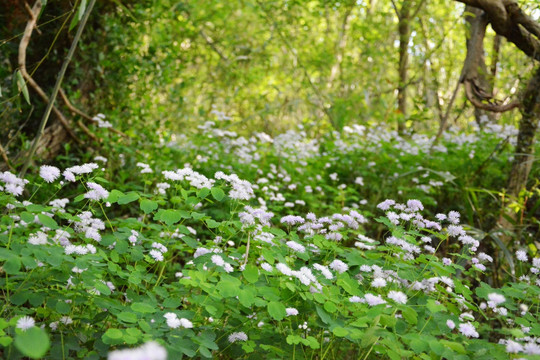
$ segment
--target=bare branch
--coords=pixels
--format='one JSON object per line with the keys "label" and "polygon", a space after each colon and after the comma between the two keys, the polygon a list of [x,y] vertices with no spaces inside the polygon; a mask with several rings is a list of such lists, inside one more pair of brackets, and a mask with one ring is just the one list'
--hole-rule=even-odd
{"label": "bare branch", "polygon": [[[76,107],[72,104],[63,90],[64,89],[59,89],[60,96],[67,107],[71,112],[80,116],[85,119],[93,122],[94,121],[92,117]],[[113,132],[123,137],[128,138],[128,135],[112,127],[107,128]],[[88,134],[87,129],[88,129],[85,125],[78,121],[79,126]],[[93,135],[89,135],[92,139],[96,140],[95,135],[91,134]]]}
{"label": "bare branch", "polygon": [[391,3],[393,8],[395,12],[397,17],[398,17],[398,20],[401,20],[401,15],[399,9],[398,11],[397,5],[396,5],[394,0],[391,0]]}
{"label": "bare branch", "polygon": [[[25,80],[47,104],[49,102],[49,98],[43,90],[32,77],[31,77],[26,68],[26,52],[33,30],[36,26],[37,18],[41,10],[42,6],[41,0],[37,0],[33,7],[30,10],[32,15],[28,21],[19,45],[18,62],[21,74]],[[53,111],[67,132],[77,143],[82,144],[81,140],[77,137],[69,125],[68,121],[60,111],[53,105]]]}

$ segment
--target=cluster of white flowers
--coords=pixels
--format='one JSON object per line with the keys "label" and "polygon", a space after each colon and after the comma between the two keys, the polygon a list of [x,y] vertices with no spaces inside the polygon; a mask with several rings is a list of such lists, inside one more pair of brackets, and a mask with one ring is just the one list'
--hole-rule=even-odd
{"label": "cluster of white flowers", "polygon": [[63,173],[62,174],[67,181],[74,182],[76,181],[76,175],[88,174],[99,168],[99,166],[95,163],[87,163],[82,165],[78,165],[65,169]]}
{"label": "cluster of white flowers", "polygon": [[165,348],[156,342],[150,341],[141,346],[137,348],[117,350],[113,351],[108,354],[108,360],[167,360],[167,352]]}
{"label": "cluster of white flowers", "polygon": [[205,176],[195,171],[189,167],[185,167],[185,168],[174,171],[164,171],[162,172],[166,180],[181,181],[185,180],[189,182],[191,186],[192,186],[198,189],[206,188],[210,189],[214,184],[214,180],[209,179]]}
{"label": "cluster of white flowers", "polygon": [[99,242],[101,241],[101,234],[98,232],[105,229],[105,223],[101,220],[97,218],[93,218],[91,211],[85,211],[78,215],[80,221],[74,221],[74,230],[79,233],[84,233],[86,238],[89,238]]}
{"label": "cluster of white flowers", "polygon": [[92,118],[93,121],[98,123],[98,127],[103,128],[111,128],[112,126],[113,125],[109,122],[103,119],[107,118],[106,117],[104,114],[100,113],[98,114]]}
{"label": "cluster of white flowers", "polygon": [[242,200],[249,200],[253,198],[254,194],[253,187],[251,183],[245,180],[241,180],[236,174],[227,175],[222,172],[215,172],[214,179],[227,181],[231,186],[232,188],[228,194],[231,199]]}
{"label": "cluster of white flowers", "polygon": [[164,318],[166,319],[167,327],[175,329],[180,327],[185,328],[193,328],[193,324],[190,320],[183,318],[178,318],[178,316],[174,313],[169,312],[169,313],[164,314]]}
{"label": "cluster of white flowers", "polygon": [[286,312],[287,316],[295,316],[299,314],[298,310],[295,308],[286,308]]}
{"label": "cluster of white flowers", "polygon": [[231,334],[230,334],[228,338],[229,343],[233,343],[239,341],[246,341],[248,340],[248,336],[243,332],[235,332]]}
{"label": "cluster of white flowers", "polygon": [[139,234],[136,230],[131,230],[131,234],[128,238],[129,242],[133,245],[137,245],[136,244],[138,240]]}
{"label": "cluster of white flowers", "polygon": [[149,173],[153,173],[153,171],[148,164],[140,162],[137,162],[136,166],[141,168],[141,169],[140,173],[142,174]]}
{"label": "cluster of white flowers", "polygon": [[87,186],[90,190],[85,194],[84,195],[85,198],[96,201],[107,199],[110,193],[106,190],[100,185],[96,183],[91,182],[87,182]]}
{"label": "cluster of white flowers", "polygon": [[28,180],[19,178],[15,175],[8,171],[0,172],[0,179],[4,184],[2,187],[0,184],[0,191],[4,191],[15,196],[19,196],[23,193],[25,185],[29,182]]}
{"label": "cluster of white flowers", "polygon": [[60,171],[57,167],[46,165],[44,165],[40,167],[40,177],[44,179],[46,182],[51,183],[55,181],[60,175]]}
{"label": "cluster of white flowers", "polygon": [[217,266],[222,268],[228,273],[230,273],[234,271],[233,267],[229,263],[225,262],[222,256],[216,254],[211,256],[211,261]]}

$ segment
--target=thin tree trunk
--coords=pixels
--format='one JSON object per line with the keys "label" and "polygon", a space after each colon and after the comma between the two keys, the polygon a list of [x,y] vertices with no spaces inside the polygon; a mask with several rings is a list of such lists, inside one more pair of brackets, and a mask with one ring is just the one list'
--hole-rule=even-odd
{"label": "thin tree trunk", "polygon": [[518,140],[515,151],[515,155],[511,172],[508,183],[508,194],[512,196],[517,196],[521,190],[525,187],[534,159],[534,141],[536,130],[537,132],[540,116],[540,68],[538,68],[530,81],[524,94],[522,102],[523,106],[521,111],[522,115],[519,126]]}
{"label": "thin tree trunk", "polygon": [[398,71],[399,75],[398,96],[398,109],[401,115],[401,116],[398,122],[398,132],[403,133],[405,129],[405,122],[408,116],[407,101],[407,85],[409,61],[408,46],[411,34],[410,22],[411,18],[411,10],[412,4],[411,0],[404,0],[401,7],[399,14],[398,33],[399,31],[399,62]]}

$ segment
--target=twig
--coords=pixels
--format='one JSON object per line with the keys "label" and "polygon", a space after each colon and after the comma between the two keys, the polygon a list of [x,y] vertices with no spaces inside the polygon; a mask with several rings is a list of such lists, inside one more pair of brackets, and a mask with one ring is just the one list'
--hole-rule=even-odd
{"label": "twig", "polygon": [[[80,38],[89,16],[95,4],[96,0],[91,0],[79,24],[73,41],[61,68],[49,102],[40,124],[38,131],[34,140],[26,161],[19,176],[23,178],[32,160],[32,158],[36,150],[38,142],[42,135],[47,122],[54,105],[54,103],[64,77],[65,73],[77,46],[78,42]],[[41,0],[37,0],[36,4],[39,3],[41,8]]]}
{"label": "twig", "polygon": [[14,171],[14,169],[11,165],[9,159],[5,150],[1,144],[0,142],[0,154],[6,165],[11,171]]}
{"label": "twig", "polygon": [[[94,122],[92,117],[76,107],[72,104],[62,88],[60,88],[59,91],[60,96],[68,109],[73,113],[78,115],[87,120]],[[90,132],[90,131],[82,122],[78,122],[78,125],[82,128],[85,133],[91,133],[90,137],[95,140],[97,140],[94,134]],[[114,128],[110,127],[109,130],[118,134],[124,137],[128,138],[128,135]]]}
{"label": "twig", "polygon": [[38,33],[38,34],[42,35],[42,34],[41,30],[37,27],[37,15],[39,14],[35,14],[32,9],[28,4],[29,3],[25,2],[25,8],[33,21],[34,21],[34,25],[33,27]]}
{"label": "twig", "polygon": [[296,51],[292,46],[286,37],[284,36],[275,20],[271,16],[269,12],[264,5],[261,0],[256,0],[256,2],[262,10],[268,23],[274,26],[278,35],[286,47],[292,55],[298,65],[302,71],[310,86],[314,92],[320,103],[319,105],[324,113],[326,114],[331,125],[334,126],[336,125],[333,117],[329,110],[325,105],[325,100],[321,92],[312,80],[306,68],[301,61]]}
{"label": "twig", "polygon": [[511,136],[507,136],[507,137],[497,144],[493,151],[492,152],[482,163],[477,169],[474,173],[471,179],[474,179],[485,167],[491,158],[497,153],[503,150],[505,146],[508,142]]}
{"label": "twig", "polygon": [[446,127],[450,113],[451,110],[455,101],[461,83],[458,81],[455,88],[450,101],[448,105],[444,116],[441,120],[440,126],[438,131],[431,145],[430,152],[438,142]]}

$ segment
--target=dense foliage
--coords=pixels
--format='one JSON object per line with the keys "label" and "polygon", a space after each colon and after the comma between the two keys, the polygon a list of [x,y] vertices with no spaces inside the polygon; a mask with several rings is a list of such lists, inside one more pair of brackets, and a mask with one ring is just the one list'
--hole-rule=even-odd
{"label": "dense foliage", "polygon": [[[241,1],[98,1],[92,12],[86,0],[71,2],[37,0],[28,6],[13,0],[0,0],[0,123],[0,249],[0,359],[70,359],[157,360],[191,358],[244,359],[540,359],[540,169],[536,164],[540,148],[534,141],[536,127],[518,124],[521,118],[540,111],[540,98],[532,90],[526,111],[523,103],[509,112],[491,113],[471,105],[464,91],[465,60],[478,18],[456,1],[245,0]],[[522,92],[535,64],[487,26],[476,90],[484,107],[510,104]],[[90,15],[43,134],[35,136],[60,67],[86,12]],[[525,155],[527,172],[514,193],[508,182],[515,170],[513,161]],[[538,18],[538,5],[533,0],[520,2],[520,8]],[[32,141],[42,140],[35,155],[29,152]],[[529,125],[539,121],[530,115]]]}
{"label": "dense foliage", "polygon": [[[501,248],[493,252],[471,220],[478,219],[458,205],[474,193],[475,179],[459,176],[465,165],[489,175],[498,187],[501,169],[491,164],[481,169],[496,144],[516,130],[496,127],[493,132],[453,133],[430,152],[428,139],[417,135],[410,141],[386,130],[354,126],[332,139],[315,140],[302,131],[290,131],[274,138],[260,132],[248,139],[223,129],[227,122],[223,113],[216,112],[216,119],[200,126],[199,134],[156,145],[151,152],[117,153],[114,147],[83,164],[72,164],[61,171],[46,165],[28,183],[5,171],[1,176],[3,194],[0,199],[6,210],[1,222],[2,294],[2,343],[5,357],[100,358],[116,348],[154,340],[165,347],[169,357],[242,358],[418,358],[489,359],[538,354],[539,257],[531,259],[536,252],[522,246],[493,272],[494,257],[505,259]],[[162,359],[161,346],[151,342],[133,353],[110,353],[110,359],[140,359],[147,351]],[[489,199],[473,196],[479,207],[487,206]],[[502,150],[494,156],[502,162],[510,153]],[[534,234],[525,228],[522,245]]]}

